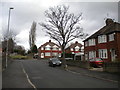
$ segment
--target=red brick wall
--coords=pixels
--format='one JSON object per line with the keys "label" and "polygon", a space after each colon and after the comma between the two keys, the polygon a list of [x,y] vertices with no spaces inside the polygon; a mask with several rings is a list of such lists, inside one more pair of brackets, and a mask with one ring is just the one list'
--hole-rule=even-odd
{"label": "red brick wall", "polygon": [[107,37],[107,43],[97,43],[98,42],[96,38],[96,44],[95,46],[89,46],[85,47],[85,41],[84,44],[85,49],[84,47],[84,53],[87,52],[92,51],[96,51],[96,57],[100,56],[98,54],[98,50],[101,49],[107,49],[108,53],[108,58],[104,60],[111,61],[111,56],[110,49],[115,49],[116,51],[117,57],[120,61],[120,33],[116,33],[115,36],[115,40],[113,41],[109,41],[108,38],[108,34]]}
{"label": "red brick wall", "polygon": [[117,46],[117,57],[120,61],[120,32],[116,33],[116,42],[115,46]]}
{"label": "red brick wall", "polygon": [[[39,57],[41,57],[41,53],[44,53],[44,58],[51,58],[52,57],[52,53],[57,52],[55,53],[59,53],[57,54],[61,53],[61,51],[55,50],[44,50],[38,49],[39,55]],[[51,56],[45,56],[45,53],[47,52],[51,53]]]}

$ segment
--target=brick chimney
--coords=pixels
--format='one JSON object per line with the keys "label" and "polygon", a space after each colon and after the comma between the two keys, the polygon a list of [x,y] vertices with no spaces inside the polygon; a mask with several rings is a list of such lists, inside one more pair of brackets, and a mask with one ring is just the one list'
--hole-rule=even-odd
{"label": "brick chimney", "polygon": [[107,18],[106,21],[106,26],[111,24],[115,22],[110,18]]}
{"label": "brick chimney", "polygon": [[74,43],[77,44],[79,42],[77,41]]}
{"label": "brick chimney", "polygon": [[51,40],[48,41],[51,42]]}

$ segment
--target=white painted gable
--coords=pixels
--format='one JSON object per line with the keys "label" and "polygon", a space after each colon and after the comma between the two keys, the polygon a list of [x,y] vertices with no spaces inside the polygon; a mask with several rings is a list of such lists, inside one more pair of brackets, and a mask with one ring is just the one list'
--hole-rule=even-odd
{"label": "white painted gable", "polygon": [[44,47],[51,47],[49,44]]}

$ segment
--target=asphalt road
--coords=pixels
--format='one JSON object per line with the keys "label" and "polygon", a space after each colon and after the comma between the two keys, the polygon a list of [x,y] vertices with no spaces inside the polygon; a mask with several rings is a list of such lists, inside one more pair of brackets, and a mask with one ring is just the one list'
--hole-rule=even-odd
{"label": "asphalt road", "polygon": [[94,78],[86,76],[80,75],[73,73],[63,70],[60,69],[55,67],[49,67],[47,61],[43,60],[21,60],[21,64],[22,64],[25,71],[28,76],[30,81],[35,88],[118,88],[118,84],[113,82],[106,81]]}

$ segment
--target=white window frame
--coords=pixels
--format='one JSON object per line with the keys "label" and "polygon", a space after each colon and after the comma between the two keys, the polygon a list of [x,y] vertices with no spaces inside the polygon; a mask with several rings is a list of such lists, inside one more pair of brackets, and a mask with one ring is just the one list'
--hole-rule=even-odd
{"label": "white window frame", "polygon": [[109,41],[114,41],[114,33],[110,34],[109,35]]}
{"label": "white window frame", "polygon": [[59,51],[61,51],[61,48],[59,48]]}
{"label": "white window frame", "polygon": [[89,51],[89,59],[97,57],[96,56],[96,51]]}
{"label": "white window frame", "polygon": [[44,50],[43,46],[42,48],[41,46],[41,50]]}
{"label": "white window frame", "polygon": [[50,45],[46,45],[48,46],[45,46],[45,50],[51,50],[51,46]]}
{"label": "white window frame", "polygon": [[51,56],[51,53],[49,52],[45,52],[45,56]]}
{"label": "white window frame", "polygon": [[71,50],[72,51],[74,51],[72,47]]}
{"label": "white window frame", "polygon": [[107,36],[105,35],[101,35],[99,36],[98,37],[98,43],[103,43],[107,42]]}
{"label": "white window frame", "polygon": [[88,40],[89,46],[91,46],[95,45],[95,39],[90,39]]}
{"label": "white window frame", "polygon": [[59,53],[59,57],[61,57],[61,53]]}
{"label": "white window frame", "polygon": [[41,58],[44,58],[44,53],[41,53]]}
{"label": "white window frame", "polygon": [[107,59],[108,57],[107,49],[99,49],[99,58]]}
{"label": "white window frame", "polygon": [[88,46],[88,41],[85,41],[85,46]]}
{"label": "white window frame", "polygon": [[55,47],[54,45],[52,50],[58,50],[58,48],[55,44]]}
{"label": "white window frame", "polygon": [[53,52],[52,55],[53,56],[58,56],[58,53],[57,52]]}
{"label": "white window frame", "polygon": [[77,45],[75,48],[75,51],[79,51],[80,49],[79,45],[78,47]]}

